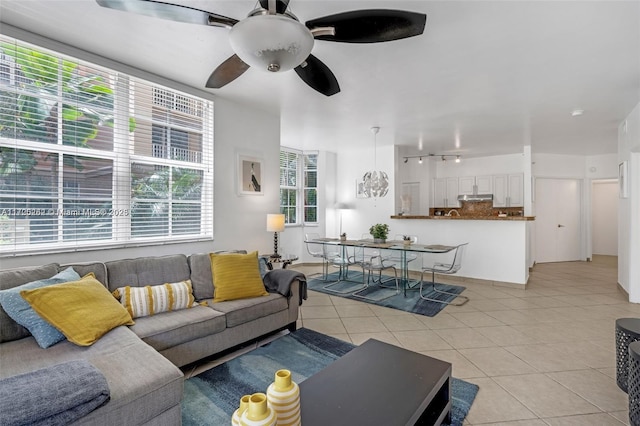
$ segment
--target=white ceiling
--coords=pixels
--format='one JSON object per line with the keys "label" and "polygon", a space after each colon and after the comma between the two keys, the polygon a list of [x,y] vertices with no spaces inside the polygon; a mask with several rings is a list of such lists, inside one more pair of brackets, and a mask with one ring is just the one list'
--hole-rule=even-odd
{"label": "white ceiling", "polygon": [[[424,35],[413,38],[380,44],[348,44],[317,41],[312,52],[333,70],[343,91],[328,98],[313,91],[292,72],[273,74],[252,69],[222,89],[206,89],[222,97],[260,106],[281,116],[283,146],[335,150],[348,144],[371,147],[371,126],[381,126],[377,144],[407,145],[408,153],[461,153],[468,157],[522,152],[523,146],[530,144],[534,153],[594,155],[617,152],[617,126],[640,100],[640,0],[629,1],[391,1],[291,0],[290,6],[301,22],[351,9],[390,8],[424,12],[428,17]],[[226,29],[180,23],[102,8],[93,0],[1,0],[0,21],[201,89],[214,68],[232,54]],[[242,20],[256,5],[256,1],[233,0],[219,1],[172,0],[177,3]],[[577,108],[586,110],[582,117],[571,117],[571,111]]]}

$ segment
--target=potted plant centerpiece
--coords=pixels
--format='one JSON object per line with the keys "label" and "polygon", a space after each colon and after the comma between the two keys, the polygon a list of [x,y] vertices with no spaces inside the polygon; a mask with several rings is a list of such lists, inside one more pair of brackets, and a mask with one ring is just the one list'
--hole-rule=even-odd
{"label": "potted plant centerpiece", "polygon": [[369,230],[374,239],[374,243],[385,243],[389,232],[389,226],[386,224],[376,224],[371,226]]}

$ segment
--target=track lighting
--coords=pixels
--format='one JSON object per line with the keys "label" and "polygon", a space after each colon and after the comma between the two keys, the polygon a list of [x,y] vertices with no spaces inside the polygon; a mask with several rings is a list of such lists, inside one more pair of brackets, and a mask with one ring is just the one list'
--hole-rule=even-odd
{"label": "track lighting", "polygon": [[409,159],[413,158],[417,158],[419,159],[418,163],[422,165],[423,159],[423,157],[440,157],[440,160],[444,162],[447,161],[447,158],[450,157],[454,158],[456,163],[460,163],[461,161],[461,155],[457,154],[440,154],[428,153],[430,154],[423,155],[407,156],[403,157],[403,163],[407,163]]}

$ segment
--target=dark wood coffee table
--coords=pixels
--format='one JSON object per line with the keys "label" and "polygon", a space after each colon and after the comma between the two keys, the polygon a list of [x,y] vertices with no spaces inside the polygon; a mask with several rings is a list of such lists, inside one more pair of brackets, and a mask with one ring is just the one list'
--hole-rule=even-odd
{"label": "dark wood coffee table", "polygon": [[324,369],[300,383],[302,425],[307,426],[321,425],[326,426],[350,425],[385,426],[408,425],[438,425],[444,422],[450,422],[451,364],[440,360],[372,339],[370,339]]}

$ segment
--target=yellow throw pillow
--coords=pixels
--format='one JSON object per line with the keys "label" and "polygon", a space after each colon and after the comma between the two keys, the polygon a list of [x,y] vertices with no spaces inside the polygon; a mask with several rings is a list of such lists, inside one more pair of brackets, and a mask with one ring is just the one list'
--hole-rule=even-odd
{"label": "yellow throw pillow", "polygon": [[197,305],[193,296],[191,282],[190,280],[180,282],[163,284],[154,286],[136,287],[127,286],[118,288],[112,293],[122,304],[133,318],[148,316],[163,312],[171,311],[189,308]]}
{"label": "yellow throw pillow", "polygon": [[63,333],[69,341],[81,346],[89,346],[113,328],[122,325],[133,325],[134,322],[127,311],[110,293],[104,286],[91,275],[87,275],[80,280],[31,290],[24,290],[19,293],[40,316]]}
{"label": "yellow throw pillow", "polygon": [[219,302],[268,295],[261,277],[259,269],[257,252],[253,252],[248,254],[210,254],[214,288],[214,297],[213,302]]}

